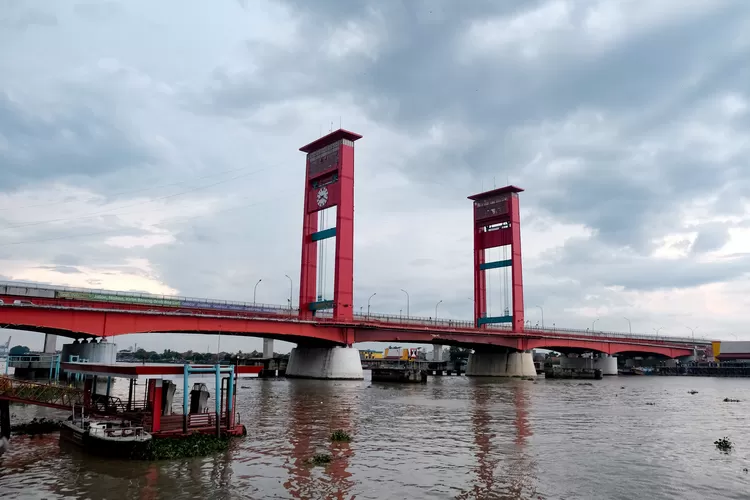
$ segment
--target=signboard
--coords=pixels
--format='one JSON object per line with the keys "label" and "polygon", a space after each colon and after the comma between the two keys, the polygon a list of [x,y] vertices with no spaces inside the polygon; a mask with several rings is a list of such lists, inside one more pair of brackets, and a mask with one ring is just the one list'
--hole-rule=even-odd
{"label": "signboard", "polygon": [[509,214],[509,194],[504,194],[492,198],[479,200],[474,200],[475,215],[475,219],[478,220]]}
{"label": "signboard", "polygon": [[338,167],[340,158],[340,147],[343,141],[337,141],[320,149],[308,154],[308,178],[314,178],[334,168]]}
{"label": "signboard", "polygon": [[61,291],[56,293],[59,298],[100,301],[139,304],[155,305],[179,307],[181,304],[179,300],[151,297],[129,296],[109,294],[81,292],[75,292]]}

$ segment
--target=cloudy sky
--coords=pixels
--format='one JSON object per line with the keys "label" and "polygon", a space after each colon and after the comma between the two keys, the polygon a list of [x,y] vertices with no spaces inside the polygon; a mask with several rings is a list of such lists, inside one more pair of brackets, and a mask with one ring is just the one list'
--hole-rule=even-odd
{"label": "cloudy sky", "polygon": [[[364,308],[373,292],[372,311],[398,313],[409,290],[412,315],[432,316],[440,299],[440,317],[472,317],[472,211],[467,196],[509,182],[525,189],[521,199],[527,319],[549,325],[589,328],[627,331],[629,317],[634,331],[687,335],[744,338],[750,291],[750,164],[750,3],[737,0],[579,0],[519,1],[385,0],[368,4],[343,0],[92,1],[0,0],[0,278],[250,301],[259,278],[258,302],[286,304],[292,276],[296,303],[298,290],[304,156],[298,148],[341,124],[365,137],[356,143],[355,305]],[[215,340],[150,334],[118,341],[150,348],[206,349]],[[502,275],[491,275],[492,313],[502,313]],[[225,339],[221,348],[249,350],[261,347],[257,339]],[[41,348],[42,334],[13,332],[13,342]]]}

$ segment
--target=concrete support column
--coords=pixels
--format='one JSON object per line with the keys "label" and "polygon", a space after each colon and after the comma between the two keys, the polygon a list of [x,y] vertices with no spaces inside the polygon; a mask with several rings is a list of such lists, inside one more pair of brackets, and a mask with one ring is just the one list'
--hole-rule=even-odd
{"label": "concrete support column", "polygon": [[266,358],[273,358],[274,341],[273,339],[263,339],[263,357]]}
{"label": "concrete support column", "polygon": [[56,347],[57,335],[49,334],[45,334],[43,353],[48,354],[54,354],[56,351]]}
{"label": "concrete support column", "polygon": [[600,369],[603,375],[618,375],[617,358],[603,353],[593,360],[595,369]]}
{"label": "concrete support column", "polygon": [[533,361],[533,356],[530,351],[518,352],[488,351],[475,350],[469,357],[468,363],[465,376],[515,377],[536,377],[536,370]]}
{"label": "concrete support column", "polygon": [[350,347],[311,347],[299,346],[291,350],[286,370],[286,377],[293,378],[362,380],[364,377],[358,349]]}
{"label": "concrete support column", "polygon": [[442,361],[442,346],[440,345],[433,345],[433,361],[438,362]]}

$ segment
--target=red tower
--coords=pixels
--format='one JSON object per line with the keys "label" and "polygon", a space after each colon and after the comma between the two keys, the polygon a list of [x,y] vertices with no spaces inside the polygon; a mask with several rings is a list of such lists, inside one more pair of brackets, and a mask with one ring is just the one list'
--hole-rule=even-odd
{"label": "red tower", "polygon": [[[351,320],[353,316],[354,184],[354,142],[363,136],[345,130],[339,129],[301,148],[300,151],[307,153],[304,208],[299,307],[301,318],[311,318],[317,310],[332,309],[334,319]],[[336,238],[333,292],[333,300],[320,300],[316,297],[317,287],[316,276],[317,272],[318,242],[332,237]],[[335,206],[337,207],[335,227],[319,230],[318,223],[318,212]]]}
{"label": "red tower", "polygon": [[[518,193],[524,190],[514,186],[507,186],[468,197],[474,201],[474,314],[476,327],[484,327],[489,323],[511,323],[513,332],[522,332],[524,325],[524,313],[519,204]],[[486,270],[505,267],[511,267],[512,313],[493,317],[487,317]],[[485,262],[485,250],[510,245],[510,258],[491,262]]]}

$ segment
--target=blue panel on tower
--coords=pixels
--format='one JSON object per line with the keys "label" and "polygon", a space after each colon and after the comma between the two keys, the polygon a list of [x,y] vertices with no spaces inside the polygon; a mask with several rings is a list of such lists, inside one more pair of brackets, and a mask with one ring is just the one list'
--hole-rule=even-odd
{"label": "blue panel on tower", "polygon": [[479,318],[478,325],[488,324],[495,323],[507,323],[512,322],[513,318],[509,315],[505,316],[495,317],[487,317]]}
{"label": "blue panel on tower", "polygon": [[324,300],[322,301],[313,302],[309,304],[309,309],[313,311],[319,310],[332,309],[334,306],[334,300]]}
{"label": "blue panel on tower", "polygon": [[331,228],[316,232],[311,235],[312,241],[318,241],[333,237],[336,235],[336,227]]}
{"label": "blue panel on tower", "polygon": [[491,269],[511,266],[511,260],[500,260],[502,261],[497,261],[484,263],[480,265],[480,270],[486,270]]}

